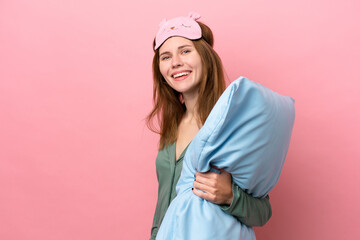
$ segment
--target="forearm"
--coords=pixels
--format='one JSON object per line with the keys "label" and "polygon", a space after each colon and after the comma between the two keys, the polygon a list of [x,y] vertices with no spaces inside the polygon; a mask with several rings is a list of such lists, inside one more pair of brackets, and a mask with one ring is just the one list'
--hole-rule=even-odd
{"label": "forearm", "polygon": [[262,199],[253,197],[245,192],[238,186],[234,183],[232,184],[233,194],[233,199],[231,205],[219,205],[223,210],[229,214],[235,217],[241,222],[246,225],[252,227],[258,226],[262,226],[266,224],[272,215],[272,211],[269,199],[269,195]]}

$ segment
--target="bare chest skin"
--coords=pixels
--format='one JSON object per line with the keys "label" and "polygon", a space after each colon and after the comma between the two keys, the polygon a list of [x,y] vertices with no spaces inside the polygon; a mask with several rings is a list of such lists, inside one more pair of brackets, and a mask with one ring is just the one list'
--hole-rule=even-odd
{"label": "bare chest skin", "polygon": [[199,127],[196,123],[195,121],[186,121],[185,119],[181,121],[181,122],[178,129],[178,134],[176,144],[176,161],[177,161],[184,150],[192,140],[198,132],[200,128]]}

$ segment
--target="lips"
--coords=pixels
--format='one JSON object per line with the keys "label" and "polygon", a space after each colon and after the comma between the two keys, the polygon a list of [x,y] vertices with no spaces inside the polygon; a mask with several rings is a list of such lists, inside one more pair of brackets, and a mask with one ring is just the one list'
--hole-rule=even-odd
{"label": "lips", "polygon": [[182,77],[187,76],[192,72],[190,71],[179,71],[177,72],[176,72],[171,75],[174,79],[178,79]]}

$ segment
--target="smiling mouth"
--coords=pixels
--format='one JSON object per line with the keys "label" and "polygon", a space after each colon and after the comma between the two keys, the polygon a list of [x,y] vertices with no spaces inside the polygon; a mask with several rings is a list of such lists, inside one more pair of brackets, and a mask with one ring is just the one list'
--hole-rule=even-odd
{"label": "smiling mouth", "polygon": [[175,79],[180,77],[189,75],[191,72],[183,72],[179,73],[173,75],[171,76]]}

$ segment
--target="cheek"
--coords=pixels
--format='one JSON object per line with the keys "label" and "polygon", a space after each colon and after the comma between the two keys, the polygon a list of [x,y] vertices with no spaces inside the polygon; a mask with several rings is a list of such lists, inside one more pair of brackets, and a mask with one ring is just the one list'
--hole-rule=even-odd
{"label": "cheek", "polygon": [[202,75],[203,67],[201,60],[200,59],[197,63],[197,68],[200,75]]}
{"label": "cheek", "polygon": [[194,59],[193,63],[196,67],[199,72],[201,72],[202,68],[202,64],[203,66],[202,61],[200,55],[197,54],[195,58],[194,56]]}
{"label": "cheek", "polygon": [[202,74],[203,67],[201,61],[199,66],[200,74]]}

